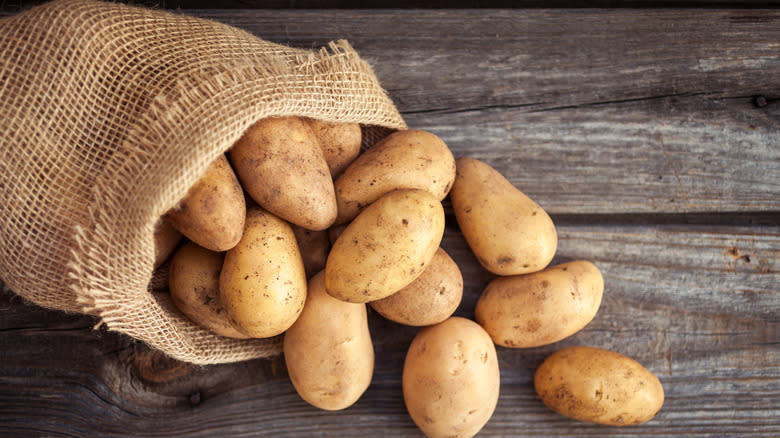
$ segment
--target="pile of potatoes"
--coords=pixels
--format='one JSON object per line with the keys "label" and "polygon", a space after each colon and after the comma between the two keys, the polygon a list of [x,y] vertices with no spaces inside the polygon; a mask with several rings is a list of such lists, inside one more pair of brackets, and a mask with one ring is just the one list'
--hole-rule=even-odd
{"label": "pile of potatoes", "polygon": [[[236,338],[266,338],[284,334],[283,349],[289,375],[297,392],[308,403],[325,410],[341,410],[355,403],[370,385],[374,367],[374,352],[367,319],[367,305],[383,317],[400,324],[422,327],[408,348],[402,378],[404,402],[413,421],[428,437],[471,437],[491,418],[498,402],[500,381],[496,347],[531,348],[558,342],[585,327],[597,314],[604,287],[602,275],[592,262],[580,260],[549,267],[558,246],[555,226],[547,213],[486,163],[466,157],[455,159],[446,144],[433,133],[417,130],[396,131],[361,153],[361,126],[354,124],[336,124],[295,117],[261,119],[205,172],[180,204],[164,216],[156,234],[158,266],[169,259],[169,287],[174,304],[191,320],[221,336]],[[638,363],[620,354],[589,347],[573,347],[553,353],[537,370],[534,385],[542,401],[554,411],[578,420],[613,425],[637,424],[651,419],[663,404],[663,390],[657,378]],[[442,200],[449,195],[460,230],[481,265],[497,276],[486,286],[475,308],[475,321],[453,315],[461,302],[464,281],[457,263],[440,247],[446,222]]]}

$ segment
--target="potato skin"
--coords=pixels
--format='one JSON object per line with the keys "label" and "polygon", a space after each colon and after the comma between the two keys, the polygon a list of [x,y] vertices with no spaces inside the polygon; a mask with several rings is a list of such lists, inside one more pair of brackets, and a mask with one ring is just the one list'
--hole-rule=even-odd
{"label": "potato skin", "polygon": [[548,214],[538,205],[515,187],[497,171],[485,163],[472,158],[462,157],[456,160],[457,174],[450,196],[457,221],[462,232],[471,249],[483,267],[498,275],[514,275],[535,272],[544,268],[550,263],[557,249],[557,235],[554,224]]}
{"label": "potato skin", "polygon": [[317,138],[307,123],[298,117],[273,117],[260,120],[248,129],[244,134],[231,148],[228,153],[240,181],[250,197],[266,210],[289,222],[310,230],[322,230],[331,225],[336,217],[337,209],[332,178]]}
{"label": "potato skin", "polygon": [[389,193],[378,200],[356,217],[337,239],[333,246],[326,262],[325,275],[326,289],[331,296],[344,301],[361,303],[381,299],[394,293],[411,283],[424,271],[436,252],[443,236],[445,218],[442,203],[427,191],[414,189],[403,189]]}
{"label": "potato skin", "polygon": [[492,416],[498,401],[500,381],[499,369],[495,347],[489,336],[478,324],[465,318],[451,317],[444,322],[422,329],[413,340],[406,355],[402,378],[403,395],[407,410],[417,426],[430,438],[445,437],[471,437],[479,432]]}
{"label": "potato skin", "polygon": [[232,326],[222,305],[219,294],[219,279],[224,257],[223,253],[211,251],[191,242],[187,242],[178,249],[171,259],[169,274],[169,288],[172,299],[177,308],[195,323],[219,335],[232,338],[243,339],[249,337]]}
{"label": "potato skin", "polygon": [[362,140],[362,131],[359,123],[345,123],[327,122],[315,119],[306,119],[316,136],[318,140],[333,179],[335,179],[360,155]]}
{"label": "potato skin", "polygon": [[663,405],[664,395],[663,387],[657,377],[633,359],[618,353],[598,348],[579,346],[564,349],[550,355],[538,368],[534,377],[535,390],[544,404],[554,411],[579,421],[616,426],[636,425],[647,421],[656,415]]}
{"label": "potato skin", "polygon": [[231,322],[240,331],[254,338],[265,338],[281,334],[293,324],[302,310],[306,297],[306,279],[305,272],[293,231],[288,223],[259,207],[251,207],[247,212],[246,226],[242,238],[236,246],[225,254],[225,258],[219,281],[220,296]]}
{"label": "potato skin", "polygon": [[439,323],[450,317],[456,310],[461,301],[463,292],[463,280],[461,272],[457,264],[443,249],[439,247],[430,263],[419,277],[399,291],[385,298],[370,302],[370,306],[384,317],[398,323],[413,326],[425,326]]}
{"label": "potato skin", "polygon": [[579,260],[551,267],[535,273],[495,278],[486,287],[477,302],[475,310],[476,321],[488,332],[497,345],[515,348],[527,348],[541,346],[560,341],[585,327],[595,316],[601,303],[604,287],[603,277],[597,267],[589,261]]}
{"label": "potato skin", "polygon": [[186,196],[177,207],[167,212],[165,219],[176,229],[193,242],[212,251],[225,251],[235,246],[241,237],[245,221],[246,205],[243,190],[233,170],[224,155],[220,155],[207,169],[204,175],[191,187]]}
{"label": "potato skin", "polygon": [[308,403],[325,410],[341,410],[354,404],[367,389],[372,379],[374,366],[374,352],[369,330],[365,304],[349,303],[331,297],[325,290],[323,270],[310,280],[306,302],[303,311],[297,320],[285,333],[283,347],[288,373],[297,392]]}
{"label": "potato skin", "polygon": [[445,143],[434,134],[419,130],[405,130],[396,132],[381,140],[358,157],[334,182],[338,207],[338,214],[335,224],[341,224],[350,221],[363,209],[385,194],[393,190],[407,188],[427,190],[441,201],[448,193],[455,177],[454,157]]}

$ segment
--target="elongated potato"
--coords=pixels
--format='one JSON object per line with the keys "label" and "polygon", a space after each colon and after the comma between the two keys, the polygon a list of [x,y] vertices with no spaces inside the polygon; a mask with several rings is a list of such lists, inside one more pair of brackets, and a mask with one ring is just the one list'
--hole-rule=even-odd
{"label": "elongated potato", "polygon": [[243,190],[225,156],[222,155],[207,168],[206,172],[192,188],[178,206],[167,213],[165,218],[172,226],[193,242],[212,251],[225,251],[235,246],[241,237],[245,221],[246,207]]}
{"label": "elongated potato", "polygon": [[330,246],[330,242],[327,230],[312,231],[298,226],[292,226],[301,255],[307,278],[311,278],[315,274],[324,269]]}
{"label": "elongated potato", "polygon": [[417,130],[406,130],[393,133],[370,148],[356,159],[341,175],[334,183],[338,205],[338,214],[335,224],[346,223],[355,217],[360,211],[385,194],[396,189],[409,188],[427,190],[440,201],[447,195],[455,177],[454,157],[445,143],[437,136],[429,132]]}
{"label": "elongated potato", "polygon": [[369,330],[365,304],[349,303],[331,297],[325,290],[323,270],[310,280],[306,302],[303,311],[297,320],[285,333],[283,349],[288,372],[295,389],[304,400],[319,408],[327,410],[339,410],[350,406],[358,400],[368,387],[372,379],[374,366],[374,352]]}
{"label": "elongated potato", "polygon": [[334,123],[313,119],[306,119],[318,139],[331,174],[332,178],[336,179],[344,170],[360,154],[362,139],[362,134],[360,125],[356,123]]}
{"label": "elongated potato", "polygon": [[332,178],[317,138],[308,124],[298,117],[275,117],[260,120],[247,130],[228,152],[229,156],[241,183],[251,197],[266,210],[289,222],[310,230],[322,230],[331,225],[336,217],[337,209]]}
{"label": "elongated potato", "polygon": [[288,223],[259,207],[252,207],[247,212],[246,226],[242,238],[237,245],[226,253],[219,281],[220,296],[231,322],[240,331],[254,338],[265,338],[281,334],[293,324],[302,310],[306,297],[306,279],[305,272],[293,231]]}
{"label": "elongated potato", "polygon": [[219,293],[219,278],[225,254],[208,250],[188,241],[175,253],[171,261],[169,273],[169,287],[171,296],[174,303],[189,319],[219,335],[234,338],[248,338],[248,336],[240,332],[232,326],[222,305]]}
{"label": "elongated potato", "polygon": [[552,354],[539,366],[534,377],[535,390],[544,404],[554,411],[571,418],[581,421],[616,426],[636,425],[647,421],[654,417],[661,408],[664,401],[664,390],[658,378],[635,360],[618,353],[598,348],[579,346],[564,349]]}
{"label": "elongated potato", "polygon": [[463,292],[463,280],[461,272],[456,263],[443,249],[439,248],[430,263],[419,277],[399,291],[385,298],[370,302],[372,308],[386,318],[398,323],[413,326],[424,326],[436,324],[449,318],[456,310],[461,301]]}
{"label": "elongated potato", "polygon": [[485,331],[473,321],[458,317],[452,317],[444,322],[422,329],[412,341],[405,359],[402,378],[403,395],[406,407],[415,424],[430,438],[463,438],[475,436],[489,420],[495,409],[499,398],[500,376],[495,346]]}
{"label": "elongated potato", "polygon": [[363,303],[383,298],[398,291],[416,279],[431,261],[443,237],[444,225],[444,212],[441,202],[427,191],[414,189],[392,191],[367,208],[343,231],[334,244],[326,262],[325,275],[326,289],[331,296],[345,301]]}
{"label": "elongated potato", "polygon": [[604,288],[603,278],[597,267],[591,262],[579,260],[547,268],[536,273],[496,278],[489,283],[478,300],[475,311],[476,320],[491,336],[496,344],[506,347],[521,348],[535,347],[557,342],[575,333],[584,327],[595,317],[600,305]]}
{"label": "elongated potato", "polygon": [[483,267],[498,275],[514,275],[535,272],[545,268],[551,261],[557,249],[557,235],[554,224],[548,214],[538,205],[515,187],[497,171],[485,163],[471,158],[461,157],[456,160],[457,174],[450,196],[457,221],[462,232],[471,249]]}

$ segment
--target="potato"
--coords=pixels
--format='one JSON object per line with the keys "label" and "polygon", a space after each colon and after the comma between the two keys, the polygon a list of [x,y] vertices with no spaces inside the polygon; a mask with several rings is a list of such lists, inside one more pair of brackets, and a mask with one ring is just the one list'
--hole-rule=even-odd
{"label": "potato", "polygon": [[422,329],[413,340],[406,355],[402,377],[402,387],[406,407],[415,424],[430,438],[443,437],[471,437],[478,433],[491,417],[498,402],[500,380],[499,369],[495,347],[487,333],[477,323],[464,318],[452,317],[444,322]]}
{"label": "potato", "polygon": [[314,119],[306,119],[315,134],[323,151],[324,156],[329,168],[332,178],[337,178],[346,168],[360,153],[362,141],[362,132],[359,123],[337,123],[326,122]]}
{"label": "potato", "polygon": [[283,350],[289,375],[298,394],[309,403],[324,410],[338,410],[346,408],[355,403],[369,386],[373,375],[374,363],[374,352],[369,330],[365,304],[349,303],[331,297],[325,290],[323,270],[310,280],[306,302],[303,311],[297,320],[287,331],[284,336]]}
{"label": "potato", "polygon": [[406,130],[393,133],[370,148],[356,159],[334,182],[338,207],[338,214],[335,224],[350,222],[360,211],[385,194],[395,189],[408,188],[427,190],[441,201],[448,193],[455,177],[454,157],[445,143],[433,133],[417,130]]}
{"label": "potato", "polygon": [[259,207],[251,207],[247,212],[246,226],[242,238],[236,246],[225,254],[225,258],[219,281],[220,296],[231,322],[240,331],[254,338],[265,338],[281,334],[293,324],[302,310],[306,297],[306,279],[305,272],[293,231],[288,223]]}
{"label": "potato", "polygon": [[488,284],[477,302],[475,312],[476,320],[490,335],[496,344],[506,347],[525,348],[541,346],[559,341],[575,333],[584,327],[595,317],[600,305],[604,288],[603,278],[597,267],[589,261],[580,260],[558,265],[535,273],[495,278]]}
{"label": "potato", "polygon": [[245,221],[246,207],[243,190],[225,156],[221,155],[207,169],[204,175],[191,187],[186,196],[177,207],[167,212],[165,219],[176,229],[193,242],[212,251],[225,251],[235,246],[241,237]]}
{"label": "potato", "polygon": [[154,267],[156,268],[163,264],[171,255],[178,246],[184,236],[167,221],[161,218],[156,225],[154,233],[155,253]]}
{"label": "potato", "polygon": [[260,120],[247,130],[228,152],[239,179],[251,198],[268,211],[289,222],[310,230],[322,230],[330,226],[335,219],[337,212],[333,183],[326,161],[315,134],[306,122],[296,117],[275,117]]}
{"label": "potato", "polygon": [[311,278],[315,274],[324,269],[330,246],[330,242],[327,230],[312,231],[298,226],[292,226],[293,231],[300,251],[307,278]]}
{"label": "potato", "polygon": [[398,291],[413,281],[424,271],[436,252],[443,236],[445,218],[442,203],[427,191],[414,189],[395,190],[384,196],[367,208],[343,231],[334,244],[326,262],[325,277],[327,291],[332,297],[351,302],[367,302],[383,298]]}
{"label": "potato", "polygon": [[172,299],[177,308],[195,323],[210,330],[219,335],[234,338],[248,338],[248,336],[240,332],[232,326],[222,305],[219,293],[219,279],[224,257],[223,253],[211,251],[191,242],[187,242],[175,253],[171,261],[169,273],[169,288]]}
{"label": "potato", "polygon": [[443,249],[439,248],[430,263],[419,277],[399,291],[385,298],[369,303],[372,308],[386,318],[398,323],[414,326],[425,326],[434,324],[444,321],[454,313],[461,301],[463,290],[463,280],[461,272],[457,264]]}
{"label": "potato", "polygon": [[657,377],[633,359],[612,351],[591,347],[577,346],[564,349],[550,355],[538,368],[534,377],[535,389],[544,404],[554,411],[579,421],[617,426],[634,425],[648,421],[661,409],[664,399],[663,387]]}
{"label": "potato", "polygon": [[542,208],[515,187],[497,171],[485,163],[471,158],[461,157],[456,160],[457,174],[450,196],[457,222],[468,244],[482,266],[493,273],[506,276],[536,272],[546,267],[554,256],[557,246],[557,234],[552,220]]}

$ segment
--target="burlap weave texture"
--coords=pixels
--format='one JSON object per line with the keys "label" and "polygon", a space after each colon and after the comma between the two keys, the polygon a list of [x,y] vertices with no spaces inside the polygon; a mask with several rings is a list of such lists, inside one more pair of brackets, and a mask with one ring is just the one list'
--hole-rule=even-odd
{"label": "burlap weave texture", "polygon": [[86,0],[58,0],[0,20],[0,277],[11,289],[31,302],[49,308],[95,315],[110,329],[125,333],[180,360],[203,364],[231,362],[272,355],[280,350],[279,340],[235,340],[219,337],[192,324],[174,308],[168,296],[151,292],[148,286],[153,275],[154,228],[159,217],[176,204],[215,158],[228,149],[253,122],[264,117],[292,115],[362,124],[366,130],[405,129],[404,121],[378,82],[372,70],[344,40],[317,51],[295,49],[262,40],[246,32],[215,22],[161,11]]}

